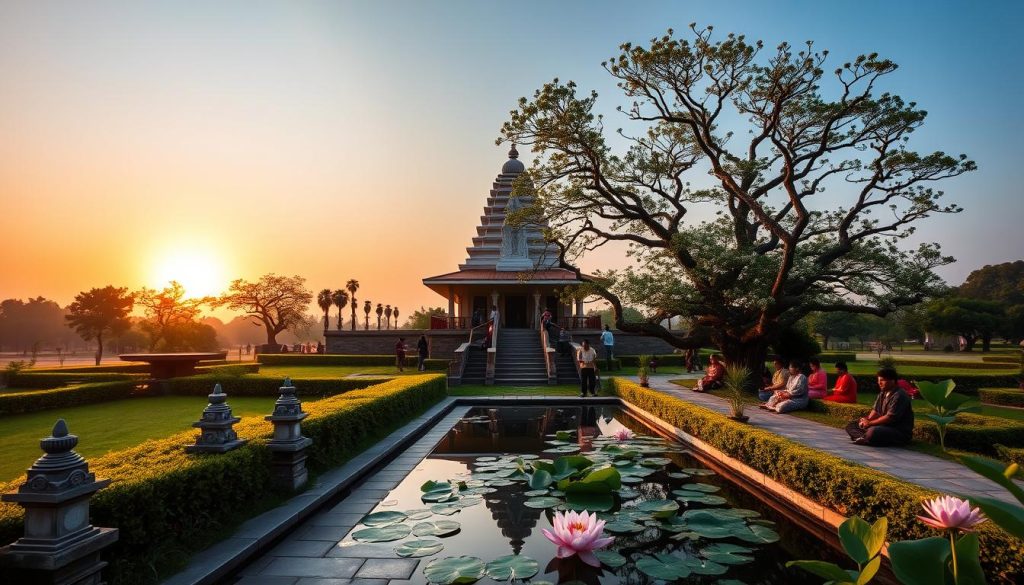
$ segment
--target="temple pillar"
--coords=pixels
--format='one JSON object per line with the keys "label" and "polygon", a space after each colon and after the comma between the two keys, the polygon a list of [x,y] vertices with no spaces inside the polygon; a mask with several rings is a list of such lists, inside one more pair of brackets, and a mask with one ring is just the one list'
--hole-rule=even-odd
{"label": "temple pillar", "polygon": [[534,306],[533,319],[530,325],[534,328],[539,328],[541,311],[541,294],[539,290],[535,290],[533,294]]}
{"label": "temple pillar", "polygon": [[575,316],[582,318],[584,315],[584,305],[583,300],[576,300],[575,307]]}
{"label": "temple pillar", "polygon": [[448,287],[448,306],[449,328],[455,328],[454,320],[455,314],[455,298],[453,288],[450,284]]}

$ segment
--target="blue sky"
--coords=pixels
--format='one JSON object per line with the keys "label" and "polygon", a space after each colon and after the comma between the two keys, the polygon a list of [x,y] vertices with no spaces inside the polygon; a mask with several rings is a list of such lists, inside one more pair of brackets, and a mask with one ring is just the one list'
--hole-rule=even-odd
{"label": "blue sky", "polygon": [[[116,282],[152,285],[145,267],[162,247],[193,241],[220,254],[231,278],[272,271],[305,274],[314,288],[359,275],[405,306],[439,302],[417,283],[424,276],[451,271],[463,259],[490,185],[505,156],[493,142],[515,101],[556,76],[599,91],[610,129],[617,127],[618,90],[600,66],[625,41],[637,43],[695,22],[775,44],[811,40],[831,53],[831,68],[862,53],[876,51],[901,65],[882,87],[917,103],[931,114],[911,144],[919,150],[969,154],[981,170],[943,184],[948,196],[967,210],[958,216],[933,218],[921,224],[920,239],[939,240],[960,262],[941,271],[953,285],[982,264],[1019,259],[1024,248],[1024,194],[1019,186],[1024,94],[1019,33],[1024,27],[1024,2],[493,2],[461,0],[441,2],[5,2],[0,7],[0,129],[9,138],[0,144],[0,231],[27,245],[2,263],[26,275],[16,283],[0,284],[0,296],[48,295],[64,302],[84,286]],[[117,248],[127,267],[87,265],[96,225],[113,210],[122,221],[100,237],[102,249]],[[607,267],[618,259],[598,256],[583,268]],[[151,230],[154,217],[173,223],[173,229]]]}

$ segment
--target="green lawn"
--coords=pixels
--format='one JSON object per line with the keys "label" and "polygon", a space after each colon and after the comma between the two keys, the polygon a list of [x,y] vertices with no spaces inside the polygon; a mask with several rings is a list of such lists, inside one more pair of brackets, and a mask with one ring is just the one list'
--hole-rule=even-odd
{"label": "green lawn", "polygon": [[405,368],[404,373],[399,373],[395,366],[275,366],[261,365],[259,375],[268,377],[319,378],[339,378],[355,374],[396,376],[401,375],[412,375],[419,374],[415,366]]}
{"label": "green lawn", "polygon": [[[190,428],[191,423],[199,419],[207,402],[205,397],[168,397],[141,398],[0,417],[0,481],[8,481],[21,475],[42,453],[39,447],[39,440],[49,435],[57,418],[65,418],[71,432],[80,438],[76,451],[88,458],[104,454],[110,451],[136,445],[146,440],[165,437]],[[228,402],[237,417],[271,413],[275,399],[271,397],[229,397]]]}

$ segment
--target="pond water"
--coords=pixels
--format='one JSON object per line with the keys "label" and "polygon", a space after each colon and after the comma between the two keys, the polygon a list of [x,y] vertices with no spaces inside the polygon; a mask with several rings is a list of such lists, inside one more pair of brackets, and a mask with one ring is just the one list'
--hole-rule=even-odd
{"label": "pond water", "polygon": [[[664,581],[732,585],[821,583],[809,574],[784,568],[785,562],[794,558],[840,560],[827,545],[702,464],[683,445],[654,435],[639,421],[615,406],[513,407],[473,409],[454,426],[421,464],[338,545],[344,547],[370,542],[397,547],[400,556],[422,557],[411,583],[469,583],[477,575],[484,584],[521,577],[532,583],[643,584]],[[569,508],[594,510],[606,523],[604,535],[616,537],[600,556],[601,567],[591,567],[578,557],[556,558],[556,546],[542,534],[542,529],[552,530],[553,513]]]}

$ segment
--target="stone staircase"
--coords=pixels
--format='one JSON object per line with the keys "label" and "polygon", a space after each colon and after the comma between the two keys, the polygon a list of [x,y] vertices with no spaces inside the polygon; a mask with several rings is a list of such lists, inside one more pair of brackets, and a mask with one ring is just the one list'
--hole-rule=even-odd
{"label": "stone staircase", "polygon": [[499,331],[495,368],[495,385],[523,386],[544,385],[548,383],[546,368],[538,331],[533,329],[503,329]]}
{"label": "stone staircase", "polygon": [[477,384],[481,385],[485,384],[487,351],[475,344],[468,349],[467,361],[461,381],[462,384]]}

